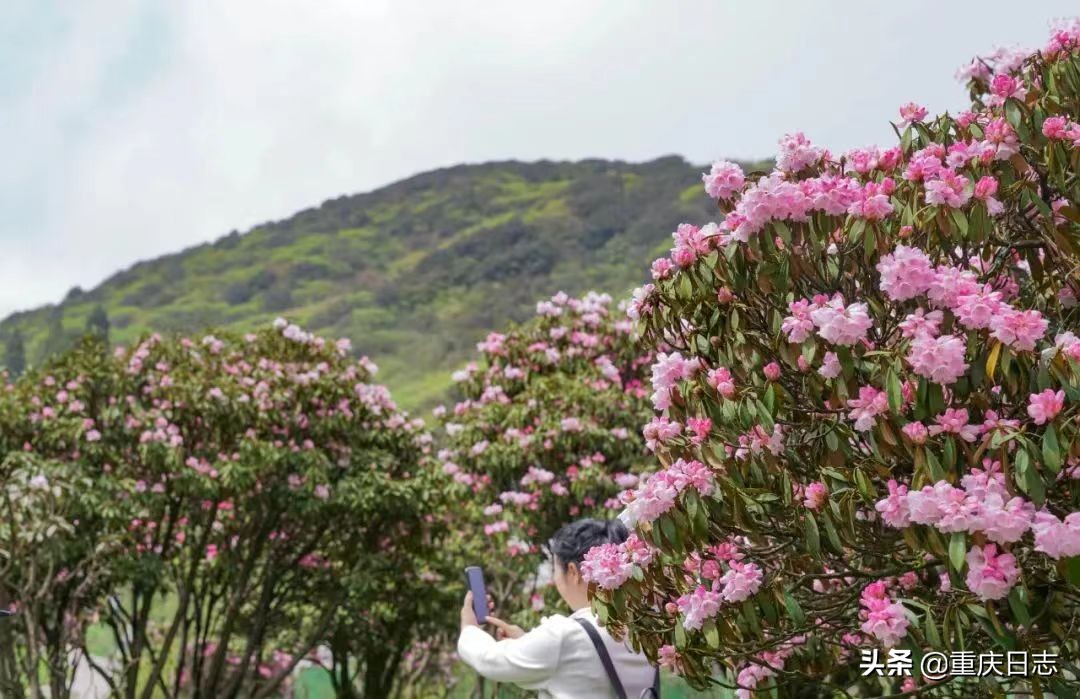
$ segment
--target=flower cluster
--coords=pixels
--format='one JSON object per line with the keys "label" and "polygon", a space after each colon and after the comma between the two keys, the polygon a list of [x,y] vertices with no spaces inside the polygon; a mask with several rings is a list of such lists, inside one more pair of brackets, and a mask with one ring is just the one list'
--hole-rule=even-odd
{"label": "flower cluster", "polygon": [[700,495],[707,496],[712,493],[714,486],[713,473],[702,462],[694,461],[687,462],[681,459],[666,469],[650,476],[635,490],[624,491],[621,497],[622,501],[626,506],[625,517],[630,524],[651,522],[675,505],[677,499],[684,490],[692,488]]}

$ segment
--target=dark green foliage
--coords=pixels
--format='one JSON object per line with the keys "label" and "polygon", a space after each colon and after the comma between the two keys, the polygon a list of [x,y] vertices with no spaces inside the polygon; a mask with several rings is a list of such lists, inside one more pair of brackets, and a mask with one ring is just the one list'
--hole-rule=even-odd
{"label": "dark green foliage", "polygon": [[16,327],[7,338],[5,342],[4,367],[12,376],[18,376],[25,370],[25,350],[23,337],[21,331]]}
{"label": "dark green foliage", "polygon": [[486,332],[531,317],[536,300],[562,290],[574,296],[592,288],[622,297],[639,284],[656,249],[670,245],[669,233],[682,221],[701,223],[717,215],[700,188],[700,168],[673,156],[640,164],[599,160],[577,162],[495,163],[454,167],[425,173],[366,194],[336,197],[284,220],[260,225],[243,235],[234,231],[219,240],[130,267],[90,291],[73,290],[59,306],[12,315],[0,324],[0,337],[20,328],[26,341],[26,359],[32,364],[71,345],[99,305],[106,313],[113,342],[129,343],[146,330],[194,332],[211,324],[241,331],[253,330],[281,315],[321,334],[350,337],[358,353],[371,354],[383,368],[381,376],[405,407],[429,406],[443,397],[449,370],[463,361]]}
{"label": "dark green foliage", "polygon": [[109,341],[110,323],[107,312],[103,306],[97,304],[91,312],[86,321],[86,332],[94,335],[100,338],[106,343]]}
{"label": "dark green foliage", "polygon": [[47,357],[57,355],[73,347],[76,337],[65,330],[64,323],[64,305],[48,307],[45,312],[45,334],[41,347],[41,357]]}

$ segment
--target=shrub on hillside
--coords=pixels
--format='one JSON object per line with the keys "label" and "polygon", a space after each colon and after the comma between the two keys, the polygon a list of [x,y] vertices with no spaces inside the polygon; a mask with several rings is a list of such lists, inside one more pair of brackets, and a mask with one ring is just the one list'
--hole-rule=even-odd
{"label": "shrub on hillside", "polygon": [[[1080,23],[1054,32],[1045,49],[1028,55],[1001,52],[968,68],[974,100],[970,111],[930,119],[918,105],[903,106],[896,145],[833,154],[796,135],[783,138],[775,171],[750,178],[732,163],[717,163],[704,177],[705,189],[720,205],[721,223],[679,227],[671,256],[653,263],[654,282],[634,295],[647,347],[661,348],[652,371],[653,402],[667,428],[656,449],[664,469],[623,497],[639,538],[589,553],[600,618],[698,687],[717,681],[749,691],[808,684],[820,691],[857,688],[863,695],[920,689],[971,696],[982,691],[1062,691],[1077,677],[1075,623],[1080,611],[1080,443],[1077,426],[1080,379],[1077,296],[1080,292]],[[962,651],[1056,653],[1057,676],[948,678],[936,689],[919,668],[925,652]],[[863,653],[910,650],[914,678],[859,676]]]}
{"label": "shrub on hillside", "polygon": [[[612,309],[610,297],[590,293],[580,300],[560,294],[537,305],[537,318],[505,333],[492,333],[478,347],[483,358],[453,375],[463,400],[451,407],[437,410],[445,432],[445,448],[438,453],[443,469],[455,482],[452,499],[462,504],[453,527],[462,534],[463,557],[488,569],[488,584],[500,604],[516,610],[543,609],[546,570],[540,570],[547,541],[559,526],[578,517],[615,515],[618,491],[637,482],[639,472],[648,461],[639,428],[649,411],[644,383],[650,358],[639,350],[630,324]],[[546,603],[557,600],[552,591]]]}
{"label": "shrub on hillside", "polygon": [[[42,483],[57,519],[47,546],[2,551],[0,591],[21,610],[15,645],[2,651],[16,662],[0,663],[1,680],[12,686],[31,682],[36,658],[47,657],[53,696],[63,696],[75,664],[67,661],[70,648],[87,652],[83,639],[92,622],[104,625],[114,640],[116,656],[96,669],[128,698],[196,692],[203,696],[274,696],[301,659],[320,644],[334,645],[336,677],[351,682],[374,662],[383,684],[363,690],[382,696],[415,631],[411,599],[431,583],[423,578],[439,540],[426,521],[436,509],[442,478],[425,461],[430,441],[421,424],[398,411],[385,388],[373,383],[374,365],[349,358],[347,341],[327,342],[282,321],[261,332],[244,336],[210,334],[200,339],[151,337],[111,355],[91,341],[9,386],[0,399],[0,458],[6,483]],[[336,630],[373,610],[353,594],[360,588],[370,592],[370,600],[393,600],[364,634],[341,639]],[[18,532],[23,526],[9,509],[0,530]],[[394,559],[393,569],[371,562]]]}

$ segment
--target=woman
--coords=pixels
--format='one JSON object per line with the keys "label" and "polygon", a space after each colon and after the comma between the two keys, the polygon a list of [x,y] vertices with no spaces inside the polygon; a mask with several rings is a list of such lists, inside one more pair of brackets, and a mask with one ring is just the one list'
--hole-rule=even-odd
{"label": "woman", "polygon": [[[493,625],[502,640],[497,641],[480,628],[473,608],[471,592],[467,594],[461,612],[461,632],[458,643],[458,655],[484,677],[497,681],[514,683],[525,689],[539,690],[539,696],[560,699],[611,697],[635,699],[649,694],[658,677],[645,656],[634,652],[627,644],[616,641],[600,626],[590,608],[587,584],[580,573],[580,565],[586,552],[594,546],[625,541],[629,532],[621,522],[584,519],[563,526],[549,542],[553,558],[553,580],[560,595],[573,612],[570,616],[555,615],[544,618],[539,626],[528,632],[488,614],[487,621]],[[608,657],[605,663],[597,644],[601,645]]]}

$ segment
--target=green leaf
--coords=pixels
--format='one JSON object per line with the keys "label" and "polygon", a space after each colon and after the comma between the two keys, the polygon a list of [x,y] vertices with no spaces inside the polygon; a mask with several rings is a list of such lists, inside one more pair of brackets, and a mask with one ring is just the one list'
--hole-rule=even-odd
{"label": "green leaf", "polygon": [[927,609],[924,621],[924,629],[926,640],[931,649],[943,648],[941,636],[931,610]]}
{"label": "green leaf", "polygon": [[903,401],[902,385],[896,373],[890,368],[887,373],[886,378],[886,387],[889,406],[894,415],[900,415],[902,411]]}
{"label": "green leaf", "polygon": [[1019,127],[1023,117],[1019,102],[1013,98],[1008,98],[1005,104],[1005,109],[1006,119],[1014,129],[1019,129]]}
{"label": "green leaf", "polygon": [[843,547],[831,518],[826,512],[822,515],[827,537],[827,539],[835,553],[842,554],[843,552]]}
{"label": "green leaf", "polygon": [[748,599],[743,601],[742,606],[743,615],[753,632],[760,637],[761,634],[761,628],[756,610],[752,600]]}
{"label": "green leaf", "polygon": [[929,383],[927,390],[929,415],[933,416],[939,414],[945,410],[945,402],[942,387],[935,383]]}
{"label": "green leaf", "polygon": [[1027,606],[1021,598],[1020,591],[1021,587],[1013,587],[1008,597],[1009,606],[1013,613],[1015,619],[1025,626],[1030,626],[1031,622],[1031,618]]}
{"label": "green leaf", "polygon": [[1028,495],[1037,507],[1041,507],[1045,499],[1045,491],[1041,476],[1032,463],[1026,447],[1018,450],[1015,460],[1015,479],[1019,488]]}
{"label": "green leaf", "polygon": [[958,575],[963,569],[967,552],[966,535],[964,532],[956,532],[951,535],[949,546],[949,561],[952,568]]}
{"label": "green leaf", "polygon": [[961,209],[954,208],[950,210],[950,215],[953,222],[956,226],[962,236],[966,237],[968,232],[968,219]]}
{"label": "green leaf", "polygon": [[784,602],[789,616],[797,626],[803,625],[806,619],[805,614],[801,607],[789,591],[784,590]]}
{"label": "green leaf", "polygon": [[1074,586],[1080,587],[1080,556],[1075,556],[1064,559],[1058,563],[1065,581]]}
{"label": "green leaf", "polygon": [[597,614],[598,619],[602,625],[605,625],[609,619],[610,615],[607,604],[598,599],[593,599],[593,607]]}
{"label": "green leaf", "polygon": [[685,628],[681,622],[675,624],[675,646],[680,649],[685,649],[688,644],[688,636]]}
{"label": "green leaf", "polygon": [[862,470],[863,469],[856,469],[854,475],[856,484],[859,492],[867,502],[873,501],[875,493],[868,478]]}
{"label": "green leaf", "polygon": [[709,620],[703,625],[702,630],[706,640],[706,642],[711,649],[718,649],[720,646],[720,638],[719,631],[714,620]]}
{"label": "green leaf", "polygon": [[682,550],[678,545],[679,541],[679,536],[673,521],[667,516],[661,518],[660,524],[662,532],[666,540],[677,550]]}
{"label": "green leaf", "polygon": [[771,415],[775,410],[776,397],[775,384],[770,383],[764,394],[763,401],[764,405],[770,414]]}
{"label": "green leaf", "polygon": [[817,523],[813,515],[807,511],[804,523],[804,533],[806,541],[807,551],[817,559],[821,559],[820,540],[820,535]]}
{"label": "green leaf", "polygon": [[948,472],[954,471],[956,467],[956,445],[954,440],[950,437],[945,440],[943,452],[943,468]]}
{"label": "green leaf", "polygon": [[762,423],[762,426],[767,432],[773,430],[774,422],[771,412],[761,401],[756,398],[753,398],[753,402]]}
{"label": "green leaf", "polygon": [[848,239],[853,242],[857,241],[862,234],[865,228],[867,223],[866,219],[856,219],[850,227],[848,234]]}
{"label": "green leaf", "polygon": [[1052,472],[1056,474],[1060,471],[1062,460],[1062,454],[1054,426],[1049,424],[1042,440],[1042,455],[1044,465]]}
{"label": "green leaf", "polygon": [[945,473],[938,459],[929,448],[925,449],[925,454],[927,465],[932,481],[935,482],[945,479]]}

